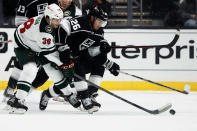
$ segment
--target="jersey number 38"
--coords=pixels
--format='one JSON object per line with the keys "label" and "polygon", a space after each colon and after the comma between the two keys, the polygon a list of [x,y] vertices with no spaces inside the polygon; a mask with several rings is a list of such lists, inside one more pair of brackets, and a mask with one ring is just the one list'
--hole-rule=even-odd
{"label": "jersey number 38", "polygon": [[23,33],[27,30],[25,29],[29,29],[34,22],[34,19],[32,18],[30,19],[24,23],[24,27],[22,28],[20,28],[20,33]]}

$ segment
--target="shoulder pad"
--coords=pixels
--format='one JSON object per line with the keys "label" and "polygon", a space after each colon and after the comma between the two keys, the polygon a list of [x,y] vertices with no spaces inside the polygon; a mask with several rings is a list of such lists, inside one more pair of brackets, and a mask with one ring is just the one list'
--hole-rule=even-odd
{"label": "shoulder pad", "polygon": [[76,6],[75,7],[76,11],[75,16],[81,16],[82,15],[82,11]]}
{"label": "shoulder pad", "polygon": [[71,29],[70,22],[66,19],[68,18],[63,18],[60,25],[67,33],[68,37],[71,33]]}

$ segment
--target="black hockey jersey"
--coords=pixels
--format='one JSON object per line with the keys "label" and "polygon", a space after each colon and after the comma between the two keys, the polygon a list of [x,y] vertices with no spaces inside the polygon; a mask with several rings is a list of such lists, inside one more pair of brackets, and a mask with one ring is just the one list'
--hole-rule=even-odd
{"label": "black hockey jersey", "polygon": [[17,16],[24,16],[28,18],[34,17],[44,13],[45,7],[50,4],[55,3],[58,1],[56,0],[20,0],[17,6]]}
{"label": "black hockey jersey", "polygon": [[59,29],[58,36],[56,36],[56,42],[59,43],[61,44],[59,45],[67,44],[70,48],[74,57],[80,56],[79,55],[90,47],[97,46],[99,45],[100,41],[104,40],[103,34],[103,30],[101,27],[99,30],[95,31],[93,30],[92,25],[89,18],[88,17],[90,16],[80,16],[82,17],[77,17],[64,21],[63,19],[62,24],[62,25]]}

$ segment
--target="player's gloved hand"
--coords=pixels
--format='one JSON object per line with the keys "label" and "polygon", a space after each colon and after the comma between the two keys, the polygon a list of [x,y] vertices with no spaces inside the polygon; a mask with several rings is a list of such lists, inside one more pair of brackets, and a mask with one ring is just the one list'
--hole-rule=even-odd
{"label": "player's gloved hand", "polygon": [[106,40],[104,40],[100,42],[100,52],[104,54],[106,54],[110,52],[111,51],[111,47],[110,46]]}
{"label": "player's gloved hand", "polygon": [[67,64],[63,64],[60,66],[58,66],[58,70],[59,68],[62,72],[68,83],[71,83],[72,81],[73,76],[74,78],[74,62],[72,60]]}
{"label": "player's gloved hand", "polygon": [[120,70],[120,66],[114,62],[113,61],[113,66],[112,64],[111,68],[107,69],[115,76],[118,76],[119,74],[118,70],[119,71]]}

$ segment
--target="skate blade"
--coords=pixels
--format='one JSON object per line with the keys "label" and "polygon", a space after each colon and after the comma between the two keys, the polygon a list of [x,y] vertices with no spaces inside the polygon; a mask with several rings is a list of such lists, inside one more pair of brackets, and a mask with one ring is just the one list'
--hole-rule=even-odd
{"label": "skate blade", "polygon": [[68,101],[64,101],[63,104],[69,105],[70,103]]}
{"label": "skate blade", "polygon": [[87,110],[80,106],[81,107],[76,108],[79,110],[83,112],[87,112]]}
{"label": "skate blade", "polygon": [[9,114],[23,114],[27,111],[24,109],[19,109],[11,107],[9,111]]}
{"label": "skate blade", "polygon": [[58,97],[56,97],[52,99],[54,100],[52,101],[63,102],[67,102],[65,100]]}
{"label": "skate blade", "polygon": [[93,113],[98,111],[99,109],[99,107],[97,106],[93,106],[93,108],[89,109],[88,112],[89,114],[93,114]]}

